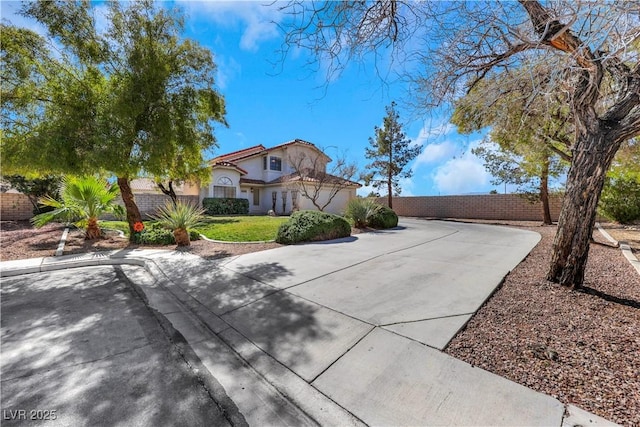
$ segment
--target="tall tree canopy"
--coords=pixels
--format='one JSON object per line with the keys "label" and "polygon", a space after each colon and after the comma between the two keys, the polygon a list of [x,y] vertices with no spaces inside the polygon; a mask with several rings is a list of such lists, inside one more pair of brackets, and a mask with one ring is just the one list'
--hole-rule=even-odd
{"label": "tall tree canopy", "polygon": [[548,280],[577,288],[582,283],[598,202],[607,171],[622,142],[640,134],[640,63],[638,53],[640,41],[640,5],[636,2],[614,2],[603,0],[584,2],[560,0],[543,4],[536,0],[521,0],[517,2],[475,1],[442,2],[436,1],[410,2],[383,0],[355,2],[315,2],[293,1],[284,6],[290,17],[285,49],[292,46],[307,48],[317,54],[318,61],[333,72],[339,71],[350,60],[371,53],[379,55],[389,53],[397,68],[407,64],[406,74],[416,85],[412,92],[423,107],[429,107],[458,98],[486,77],[497,76],[504,81],[510,79],[513,68],[534,70],[542,66],[548,70],[546,83],[529,94],[529,100],[565,93],[574,131],[570,146],[572,158],[548,276]]}
{"label": "tall tree canopy", "polygon": [[375,127],[375,137],[369,138],[370,147],[365,148],[365,157],[373,161],[365,167],[370,172],[363,177],[366,185],[371,184],[375,189],[387,188],[388,206],[392,209],[392,196],[401,194],[400,178],[411,178],[412,170],[406,168],[409,162],[419,155],[421,150],[421,146],[411,146],[411,142],[406,136],[399,121],[399,115],[395,108],[396,104],[392,102],[386,109],[387,114],[384,118],[382,127]]}
{"label": "tall tree canopy", "polygon": [[542,202],[544,224],[552,224],[549,202],[549,179],[558,177],[565,172],[571,159],[569,150],[572,127],[570,123],[570,112],[565,99],[557,96],[555,105],[548,99],[539,98],[529,101],[529,94],[534,90],[544,85],[545,75],[542,69],[533,74],[526,70],[513,70],[511,79],[506,81],[493,77],[485,78],[463,97],[456,101],[452,121],[457,127],[459,132],[468,133],[491,126],[491,131],[482,143],[473,152],[484,160],[485,166],[496,179],[492,182],[497,184],[504,183],[518,185],[519,192]]}
{"label": "tall tree canopy", "polygon": [[47,36],[43,37],[27,29],[2,24],[2,170],[52,172],[79,174],[105,170],[117,176],[130,227],[141,219],[129,185],[130,180],[140,174],[175,178],[176,172],[201,170],[204,165],[203,151],[215,147],[214,122],[225,124],[224,99],[216,90],[214,80],[215,66],[211,52],[194,41],[183,38],[183,18],[179,9],[167,10],[148,0],[127,3],[115,1],[108,3],[105,29],[97,28],[96,9],[90,1],[41,1],[25,3],[20,14],[38,21],[48,30]]}

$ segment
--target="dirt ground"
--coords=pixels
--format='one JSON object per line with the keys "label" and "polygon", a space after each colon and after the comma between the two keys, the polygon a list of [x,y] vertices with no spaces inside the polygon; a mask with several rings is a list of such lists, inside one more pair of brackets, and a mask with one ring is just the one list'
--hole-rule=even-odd
{"label": "dirt ground", "polygon": [[[541,234],[542,239],[526,258],[505,279],[503,284],[472,318],[466,326],[451,342],[445,350],[450,355],[541,392],[555,397],[565,404],[572,404],[625,426],[640,426],[640,288],[640,275],[623,256],[620,249],[612,246],[598,231],[594,231],[594,241],[591,245],[585,275],[584,290],[572,290],[547,281],[546,271],[550,261],[556,226],[543,226],[535,222],[500,222],[501,224],[529,229]],[[602,224],[617,239],[637,243],[640,231]]]}

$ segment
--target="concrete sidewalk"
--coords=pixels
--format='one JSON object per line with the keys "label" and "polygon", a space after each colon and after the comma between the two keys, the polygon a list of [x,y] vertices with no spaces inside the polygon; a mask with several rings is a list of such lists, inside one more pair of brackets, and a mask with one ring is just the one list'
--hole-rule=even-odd
{"label": "concrete sidewalk", "polygon": [[[2,275],[103,263],[133,264],[144,268],[124,267],[125,274],[147,294],[151,306],[157,308],[181,332],[205,366],[221,384],[250,424],[393,425],[612,425],[606,421],[483,370],[471,366],[440,351],[492,293],[506,274],[526,256],[541,237],[533,232],[485,225],[403,219],[397,230],[362,234],[337,241],[292,246],[210,262],[184,252],[162,251],[122,251],[102,257],[90,256],[2,263]],[[284,409],[285,417],[273,419],[264,406]],[[176,303],[181,309],[166,308]],[[256,409],[255,401],[264,402]]]}

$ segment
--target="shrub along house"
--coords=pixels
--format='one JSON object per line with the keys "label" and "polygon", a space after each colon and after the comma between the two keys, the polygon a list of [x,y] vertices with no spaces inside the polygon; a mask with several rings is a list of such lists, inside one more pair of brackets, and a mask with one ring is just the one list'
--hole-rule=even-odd
{"label": "shrub along house", "polygon": [[317,209],[309,198],[304,196],[303,184],[309,193],[317,194],[316,203],[321,206],[327,205],[323,211],[333,213],[342,213],[349,200],[356,197],[356,191],[360,184],[326,173],[326,166],[331,160],[328,156],[310,142],[297,139],[286,143],[269,148],[259,145],[216,157],[209,162],[212,171],[209,185],[200,189],[200,198],[218,198],[247,199],[249,207],[249,213],[262,214],[272,210],[278,214],[288,214],[296,210]]}

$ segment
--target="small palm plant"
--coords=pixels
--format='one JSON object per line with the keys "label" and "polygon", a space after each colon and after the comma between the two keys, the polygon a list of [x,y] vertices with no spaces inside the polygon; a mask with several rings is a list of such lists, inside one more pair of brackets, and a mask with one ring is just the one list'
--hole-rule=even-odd
{"label": "small palm plant", "polygon": [[101,214],[112,213],[121,216],[124,211],[122,206],[116,204],[115,200],[119,193],[119,187],[115,184],[109,184],[104,180],[91,176],[86,177],[68,177],[63,180],[62,189],[60,193],[60,201],[48,196],[39,199],[39,203],[53,208],[54,210],[37,215],[32,218],[32,223],[39,228],[52,221],[63,221],[73,223],[78,227],[86,229],[85,239],[90,240],[102,237],[102,233],[98,225],[98,219]]}
{"label": "small palm plant", "polygon": [[204,218],[204,210],[196,206],[179,201],[175,203],[169,201],[164,207],[160,207],[157,214],[151,217],[163,226],[173,231],[174,236],[177,246],[190,246],[189,230],[201,225]]}
{"label": "small palm plant", "polygon": [[345,213],[345,217],[352,220],[355,228],[363,228],[368,226],[371,218],[381,211],[382,205],[378,204],[373,198],[355,198],[349,201]]}

